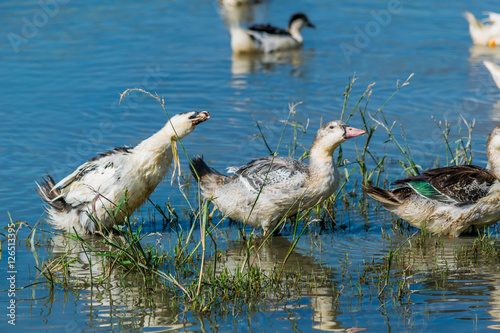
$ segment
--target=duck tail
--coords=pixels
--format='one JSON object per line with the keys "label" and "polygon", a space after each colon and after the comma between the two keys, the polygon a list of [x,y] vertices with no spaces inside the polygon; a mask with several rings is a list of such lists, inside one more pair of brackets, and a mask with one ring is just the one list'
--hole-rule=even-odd
{"label": "duck tail", "polygon": [[49,204],[54,209],[61,212],[69,212],[73,207],[67,203],[62,195],[61,189],[57,188],[54,188],[55,182],[51,176],[47,173],[46,177],[43,177],[41,183],[35,182],[37,186],[36,192],[41,196],[42,200]]}
{"label": "duck tail", "polygon": [[383,206],[387,209],[390,207],[399,206],[404,203],[392,192],[383,188],[372,186],[362,186],[362,191],[374,199],[382,203]]}
{"label": "duck tail", "polygon": [[203,184],[209,183],[216,180],[216,178],[225,177],[214,169],[210,167],[204,162],[203,157],[197,156],[191,159],[190,170],[193,176],[197,182],[201,182]]}

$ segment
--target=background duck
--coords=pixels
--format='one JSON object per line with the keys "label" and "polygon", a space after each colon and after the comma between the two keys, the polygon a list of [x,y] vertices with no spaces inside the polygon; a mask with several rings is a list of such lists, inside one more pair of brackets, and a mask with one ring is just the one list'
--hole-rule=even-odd
{"label": "background duck", "polygon": [[[94,233],[98,228],[89,216],[90,213],[107,229],[111,228],[115,223],[121,223],[126,216],[130,215],[146,201],[158,185],[164,178],[171,164],[173,156],[173,142],[190,134],[197,125],[209,119],[210,115],[207,111],[197,112],[195,111],[174,115],[161,130],[135,147],[122,147],[111,150],[89,160],[56,184],[51,176],[47,175],[38,186],[37,192],[45,202],[49,204],[48,210],[49,220],[53,227],[70,232],[74,230],[79,233]],[[127,196],[128,207],[122,206],[119,212],[114,214],[121,200]]]}
{"label": "background duck", "polygon": [[265,1],[266,0],[218,0],[219,4],[225,6],[241,6],[250,5],[259,4]]}
{"label": "background duck", "polygon": [[265,236],[272,231],[282,218],[295,215],[299,209],[308,209],[330,197],[338,187],[340,175],[332,155],[336,148],[348,139],[367,133],[363,130],[349,127],[340,121],[332,121],[319,129],[311,146],[308,165],[294,159],[281,157],[264,157],[253,160],[244,166],[231,168],[229,172],[235,174],[231,176],[223,175],[211,168],[199,157],[193,158],[191,169],[194,178],[198,180],[204,197],[211,198],[213,202],[221,212],[229,217],[254,227],[263,227]]}
{"label": "background duck", "polygon": [[492,62],[488,61],[483,61],[483,63],[485,66],[489,71],[495,83],[500,90],[500,66]]}
{"label": "background duck", "polygon": [[469,28],[470,34],[474,44],[480,45],[495,46],[500,45],[500,14],[492,12],[487,12],[488,16],[488,20],[489,24],[484,24],[476,19],[474,15],[469,12],[465,12],[464,15],[469,24]]}
{"label": "background duck", "polygon": [[301,13],[296,13],[290,18],[287,30],[275,27],[268,24],[257,24],[245,29],[237,25],[230,26],[231,41],[231,45],[233,52],[238,53],[274,52],[300,48],[303,44],[303,38],[301,32],[302,28],[307,27],[316,28],[309,20],[305,14]]}
{"label": "background duck", "polygon": [[500,125],[495,127],[489,136],[487,143],[487,156],[493,170],[490,171],[478,166],[468,165],[455,166],[433,169],[426,171],[420,175],[398,180],[391,184],[398,186],[392,190],[369,186],[362,190],[376,200],[380,201],[384,208],[406,220],[412,225],[420,229],[425,228],[427,232],[434,234],[457,236],[463,233],[486,227],[500,220]]}

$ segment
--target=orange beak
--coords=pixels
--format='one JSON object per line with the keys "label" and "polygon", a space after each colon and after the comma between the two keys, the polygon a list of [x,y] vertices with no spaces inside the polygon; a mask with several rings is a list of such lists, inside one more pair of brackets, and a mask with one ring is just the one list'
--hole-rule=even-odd
{"label": "orange beak", "polygon": [[496,45],[496,43],[494,39],[491,39],[489,40],[487,45],[491,47],[495,47]]}

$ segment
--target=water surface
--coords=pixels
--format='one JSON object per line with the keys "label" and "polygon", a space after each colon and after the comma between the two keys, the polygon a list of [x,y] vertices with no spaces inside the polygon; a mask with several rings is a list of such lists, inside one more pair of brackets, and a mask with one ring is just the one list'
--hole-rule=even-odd
{"label": "water surface", "polygon": [[[128,88],[143,88],[164,97],[169,115],[192,110],[208,110],[213,117],[182,142],[190,155],[203,154],[213,167],[221,170],[269,153],[257,134],[254,118],[261,122],[267,140],[273,148],[277,147],[289,103],[304,102],[297,107],[296,120],[310,125],[301,143],[308,147],[320,123],[339,118],[348,79],[357,76],[350,105],[375,81],[368,109],[374,113],[412,72],[412,80],[383,109],[389,122],[401,120],[415,160],[425,168],[431,166],[439,155],[444,157],[443,142],[432,118],[449,121],[457,138],[459,119],[476,120],[473,136],[475,164],[486,165],[485,138],[500,119],[500,94],[482,63],[483,59],[500,62],[500,49],[473,47],[462,11],[469,10],[478,16],[484,11],[500,11],[499,4],[491,0],[472,3],[465,1],[403,1],[378,28],[373,14],[388,10],[390,2],[361,0],[347,2],[270,0],[244,20],[271,22],[284,27],[291,13],[303,10],[318,29],[304,31],[304,50],[276,56],[238,57],[231,55],[227,22],[216,1],[60,1],[56,12],[44,16],[38,1],[4,1],[0,5],[4,44],[0,51],[0,117],[0,202],[5,222],[9,215],[32,226],[45,217],[42,203],[34,191],[35,181],[48,171],[58,180],[95,154],[116,146],[135,145],[162,127],[167,119],[157,102],[134,93],[118,105],[119,94]],[[133,288],[124,294],[117,285],[115,294],[97,290],[50,290],[44,283],[17,291],[16,331],[56,331],[132,330],[147,331],[166,329],[185,331],[221,330],[308,331],[312,328],[343,331],[355,327],[378,331],[441,331],[445,329],[466,332],[499,329],[498,273],[487,265],[467,270],[448,253],[439,253],[438,257],[452,268],[444,283],[431,274],[437,256],[423,257],[411,281],[411,301],[408,305],[384,304],[366,295],[355,298],[346,291],[335,306],[331,287],[339,282],[339,263],[348,256],[348,271],[355,275],[367,261],[384,259],[388,251],[405,243],[406,239],[387,241],[380,232],[392,233],[388,214],[370,214],[367,220],[360,215],[339,213],[341,229],[329,230],[313,227],[305,234],[294,254],[301,267],[321,271],[328,282],[321,291],[293,296],[287,305],[279,302],[259,311],[230,316],[220,321],[190,313],[170,313],[161,309],[147,309],[136,300]],[[26,246],[17,247],[17,287],[27,286],[34,281],[36,260],[47,260],[57,243],[49,233],[41,239],[53,245],[35,247],[36,256]],[[188,205],[176,187],[165,180],[150,198],[155,202],[170,201],[179,212]],[[388,137],[381,128],[370,143],[371,152],[397,160],[401,157],[393,145],[384,143]],[[237,263],[240,244],[221,238],[218,242]],[[284,233],[284,238],[269,245],[266,253],[282,253],[290,234]],[[352,161],[355,157],[353,141],[344,145],[344,155]],[[0,280],[7,281],[7,256],[2,254]],[[404,173],[396,163],[386,171],[391,179]],[[151,230],[161,230],[164,243],[176,236],[171,231],[152,226]],[[285,157],[291,136],[289,129],[280,151]],[[262,265],[274,265],[281,256],[263,258]],[[225,223],[220,227],[236,238],[236,228]],[[442,247],[451,253],[456,243],[449,239]],[[363,126],[358,115],[349,120],[352,126]],[[30,231],[23,226],[18,237],[25,239]],[[148,208],[135,216],[147,220]],[[3,314],[0,327],[11,328]],[[2,295],[0,302],[5,310],[9,299]],[[359,31],[371,32],[361,43]],[[357,48],[355,53],[345,55],[345,47]],[[168,302],[168,295],[159,295],[158,303]],[[184,173],[188,172],[185,156],[181,158]],[[38,25],[31,31],[26,22]],[[475,239],[459,240],[471,245]]]}

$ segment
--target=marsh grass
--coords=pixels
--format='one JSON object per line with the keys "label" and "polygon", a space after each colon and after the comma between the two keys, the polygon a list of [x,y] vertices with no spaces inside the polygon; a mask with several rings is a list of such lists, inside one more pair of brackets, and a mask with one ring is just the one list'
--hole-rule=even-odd
{"label": "marsh grass", "polygon": [[[354,161],[349,161],[340,147],[338,155],[338,163],[344,171],[339,188],[332,197],[310,209],[302,211],[289,221],[283,219],[276,227],[289,241],[278,248],[286,250],[270,268],[262,258],[276,240],[271,233],[263,237],[237,223],[241,252],[235,265],[228,265],[228,241],[234,234],[220,227],[227,219],[210,208],[210,199],[202,198],[199,187],[194,190],[189,184],[190,176],[180,176],[177,147],[174,171],[178,171],[179,190],[189,206],[180,213],[168,202],[159,204],[149,201],[154,220],[162,219],[164,227],[174,230],[175,236],[167,245],[161,242],[162,234],[144,232],[144,222],[128,219],[113,232],[89,239],[79,235],[57,235],[76,245],[37,265],[39,277],[52,287],[76,288],[105,287],[113,280],[118,280],[124,288],[132,281],[140,281],[144,298],[151,299],[151,292],[167,293],[172,296],[169,306],[175,310],[223,314],[247,311],[260,311],[271,304],[280,304],[305,295],[314,297],[328,289],[333,309],[365,300],[379,300],[382,313],[389,305],[399,310],[403,316],[408,316],[413,283],[425,275],[441,281],[445,281],[451,269],[447,262],[464,262],[467,267],[476,266],[483,256],[499,259],[498,240],[494,235],[482,234],[471,244],[457,245],[444,265],[435,258],[444,257],[445,242],[422,231],[417,232],[405,222],[386,213],[354,189],[368,183],[380,186],[386,185],[391,175],[386,175],[388,161],[386,155],[380,156],[370,151],[369,146],[376,132],[386,131],[387,139],[403,156],[398,162],[408,175],[418,174],[423,168],[414,161],[402,124],[387,119],[382,110],[401,88],[409,84],[410,76],[380,107],[371,113],[369,107],[373,84],[369,86],[351,108],[349,103],[355,80],[350,78],[345,90],[341,118],[346,122],[358,116],[367,132],[361,145],[355,144]],[[314,272],[298,267],[290,268],[304,235],[310,235],[318,231],[341,232],[364,220],[366,230],[380,228],[371,224],[372,214],[383,214],[391,220],[390,226],[381,229],[381,238],[389,244],[394,244],[386,255],[367,259],[361,267],[353,271],[348,253],[336,267],[314,266]],[[272,149],[259,122],[255,121],[259,134],[273,159],[278,155],[287,128],[293,129],[293,136],[287,147],[289,157],[307,160],[309,152],[301,141],[309,126],[309,122],[301,123],[294,118],[298,104],[291,105],[276,148]],[[447,165],[470,162],[472,158],[471,134],[474,124],[463,121],[466,128],[463,135],[459,128],[459,139],[452,139],[450,123],[435,121],[443,136]],[[163,99],[146,91],[134,89],[155,98],[166,112]],[[190,200],[189,190],[197,193],[196,203]],[[127,201],[123,200],[118,207],[127,210]],[[189,156],[179,140],[179,145],[190,163]],[[127,90],[122,95],[122,99],[133,90]],[[189,219],[189,224],[178,222],[184,219]],[[430,260],[429,253],[439,255]],[[41,229],[37,236],[44,235]]]}

